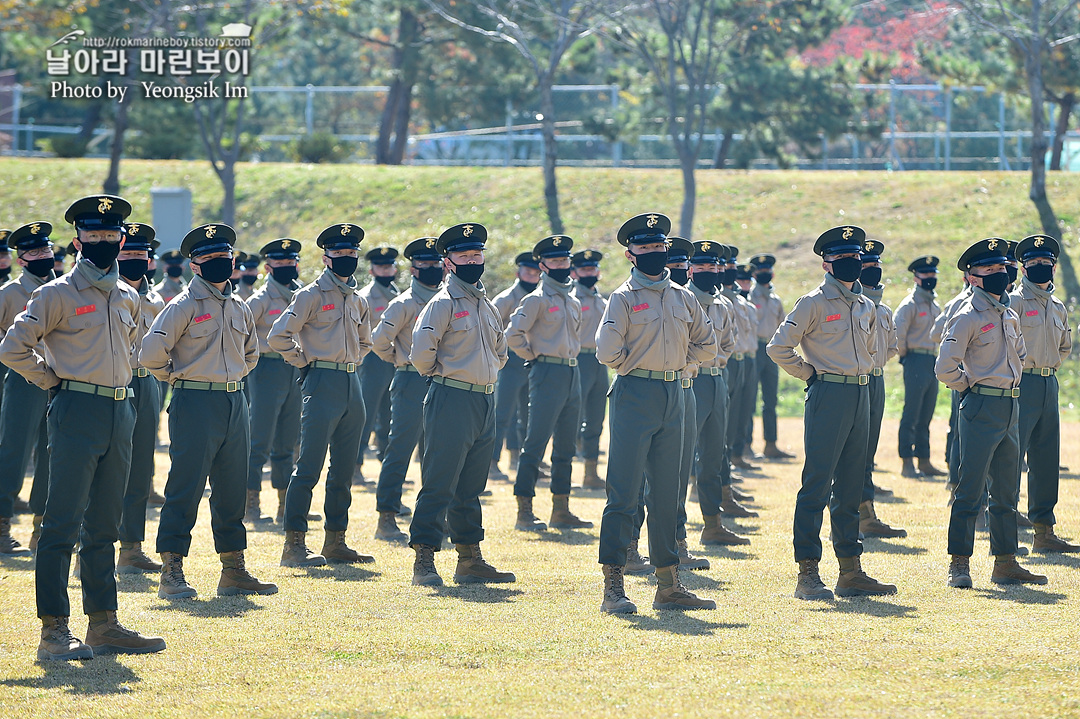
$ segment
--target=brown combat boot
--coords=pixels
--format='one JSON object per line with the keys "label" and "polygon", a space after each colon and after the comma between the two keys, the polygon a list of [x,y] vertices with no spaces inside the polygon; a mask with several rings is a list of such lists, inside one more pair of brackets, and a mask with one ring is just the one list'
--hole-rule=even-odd
{"label": "brown combat boot", "polygon": [[833,592],[826,587],[819,576],[819,559],[806,559],[798,561],[799,570],[796,589],[794,594],[795,598],[802,600],[831,601],[834,597]]}
{"label": "brown combat boot", "polygon": [[653,608],[657,610],[666,609],[675,609],[679,610],[698,609],[713,610],[717,607],[714,601],[700,598],[684,587],[679,579],[679,565],[674,565],[667,567],[656,567],[656,573],[658,584],[653,603]]}
{"label": "brown combat boot", "polygon": [[352,481],[352,486],[357,487],[371,487],[374,483],[371,481],[366,479],[363,473],[362,464],[358,462],[355,466]]}
{"label": "brown combat boot", "polygon": [[626,564],[622,569],[626,574],[635,575],[647,575],[654,573],[654,566],[649,562],[648,558],[642,556],[639,551],[639,539],[635,538],[631,542],[627,550],[626,557]]}
{"label": "brown combat boot", "polygon": [[165,501],[165,497],[158,492],[152,487],[149,492],[147,501],[148,505],[160,507],[164,505]]}
{"label": "brown combat boot", "polygon": [[593,490],[602,490],[606,489],[606,481],[598,475],[598,459],[586,459],[584,463],[585,467],[585,474],[582,485],[582,489]]}
{"label": "brown combat boot", "polygon": [[760,467],[749,462],[744,456],[740,455],[741,456],[732,456],[731,461],[732,466],[744,470],[758,470]]}
{"label": "brown combat boot", "polygon": [[274,522],[280,525],[284,523],[284,516],[286,500],[287,488],[277,489],[278,504]]}
{"label": "brown combat boot", "polygon": [[511,583],[516,581],[516,576],[510,572],[501,572],[484,560],[479,543],[466,545],[456,544],[455,548],[458,554],[458,562],[455,570],[454,581],[459,584],[494,583]]}
{"label": "brown combat boot", "polygon": [[766,441],[763,453],[763,457],[771,459],[791,459],[795,457],[793,454],[785,452],[778,447],[775,441]]}
{"label": "brown combat boot", "polygon": [[247,490],[247,500],[245,516],[243,521],[251,523],[263,523],[271,521],[271,517],[262,514],[260,506],[260,490]]}
{"label": "brown combat boot", "polygon": [[121,654],[140,654],[161,652],[167,647],[163,638],[143,635],[120,624],[117,619],[115,610],[89,613],[89,623],[85,642],[92,650],[94,655]]}
{"label": "brown combat boot", "polygon": [[326,559],[323,555],[312,552],[305,544],[306,532],[292,531],[286,530],[286,537],[279,566],[296,568],[322,566],[326,565]]}
{"label": "brown combat boot", "polygon": [[11,534],[11,517],[0,517],[0,555],[13,556],[28,556],[32,554],[31,550],[21,545]]}
{"label": "brown combat boot", "polygon": [[80,659],[92,659],[94,655],[93,649],[73,635],[69,627],[69,616],[41,616],[42,624],[41,637],[37,653],[37,660],[42,661],[58,660],[62,661]]}
{"label": "brown combat boot", "polygon": [[518,509],[515,527],[517,530],[524,531],[542,532],[547,530],[547,525],[537,518],[533,512],[533,497],[516,496]]}
{"label": "brown combat boot", "polygon": [[624,581],[624,568],[617,565],[602,565],[604,580],[604,590],[601,611],[605,613],[618,614],[629,614],[636,613],[637,607],[628,598],[625,592]]}
{"label": "brown combat boot", "polygon": [[753,496],[732,484],[728,486],[731,492],[731,496],[740,503],[747,502],[754,502],[755,500]]}
{"label": "brown combat boot", "polygon": [[355,551],[346,544],[344,531],[334,531],[326,530],[324,542],[321,553],[329,563],[372,563],[376,560],[373,556],[360,553]]}
{"label": "brown combat boot", "polygon": [[906,530],[899,528],[894,528],[882,521],[877,516],[873,501],[868,500],[861,503],[859,507],[859,533],[865,537],[890,538],[902,538],[907,536]]}
{"label": "brown combat boot", "polygon": [[907,478],[917,478],[922,476],[915,467],[913,458],[902,458],[902,467],[901,476]]}
{"label": "brown combat boot", "polygon": [[1018,528],[1033,528],[1034,524],[1030,520],[1022,511],[1016,510],[1016,520]]}
{"label": "brown combat boot", "polygon": [[277,584],[261,582],[246,570],[244,554],[242,550],[227,552],[219,554],[222,569],[217,589],[218,596],[248,595],[250,594],[267,595],[277,594],[278,590]]}
{"label": "brown combat boot", "polygon": [[28,545],[28,549],[33,553],[36,554],[38,544],[40,540],[43,515],[38,515],[34,514],[32,520],[32,531]]}
{"label": "brown combat boot", "polygon": [[173,600],[197,597],[197,591],[187,582],[183,568],[183,556],[172,552],[162,552],[162,573],[159,581],[158,598]]}
{"label": "brown combat boot", "polygon": [[749,538],[739,535],[723,526],[718,515],[714,516],[703,515],[704,526],[699,540],[702,545],[709,546],[726,546],[747,545],[751,543]]}
{"label": "brown combat boot", "polygon": [[948,473],[938,469],[931,464],[930,460],[927,456],[926,458],[918,458],[918,470],[923,476],[932,477],[944,476]]}
{"label": "brown combat boot", "polygon": [[508,449],[509,461],[509,469],[512,471],[516,471],[518,468],[520,457],[520,449]]}
{"label": "brown combat boot", "polygon": [[849,558],[838,558],[840,566],[840,573],[836,586],[836,595],[843,597],[890,595],[898,593],[895,585],[884,584],[870,577],[862,570],[860,557],[851,557]]}
{"label": "brown combat boot", "polygon": [[992,582],[1000,585],[1031,584],[1044,585],[1049,582],[1046,576],[1034,574],[1018,564],[1014,555],[996,555],[991,578]]}
{"label": "brown combat boot", "polygon": [[1034,528],[1033,551],[1047,553],[1073,553],[1080,552],[1080,545],[1072,544],[1064,539],[1057,536],[1052,525],[1035,523]]}
{"label": "brown combat boot", "polygon": [[509,476],[501,470],[496,459],[492,458],[489,466],[488,479],[490,481],[500,481],[504,482],[509,481]]}
{"label": "brown combat boot", "polygon": [[726,486],[722,488],[722,500],[720,506],[721,514],[725,516],[740,518],[748,518],[759,517],[758,513],[745,507],[736,500],[733,495],[730,486]]}
{"label": "brown combat boot", "polygon": [[579,518],[570,511],[569,506],[569,495],[553,495],[553,508],[549,523],[549,527],[560,529],[578,529],[593,528],[593,523]]}
{"label": "brown combat boot", "polygon": [[155,561],[143,552],[140,542],[120,542],[120,550],[118,559],[116,563],[116,574],[138,574],[161,571],[163,565]]}
{"label": "brown combat boot", "polygon": [[687,542],[684,538],[683,540],[677,540],[678,555],[680,567],[687,570],[706,570],[710,568],[710,563],[708,559],[703,557],[699,557],[690,553]]}
{"label": "brown combat boot", "polygon": [[970,588],[973,586],[970,574],[970,557],[957,555],[952,555],[948,575],[948,586],[955,588]]}
{"label": "brown combat boot", "polygon": [[376,531],[374,537],[379,540],[402,543],[407,541],[407,536],[398,526],[396,520],[396,513],[392,511],[379,512],[379,518]]}
{"label": "brown combat boot", "polygon": [[430,545],[414,545],[415,557],[413,568],[412,584],[424,586],[443,586],[443,580],[439,575],[435,566],[434,559],[436,548]]}

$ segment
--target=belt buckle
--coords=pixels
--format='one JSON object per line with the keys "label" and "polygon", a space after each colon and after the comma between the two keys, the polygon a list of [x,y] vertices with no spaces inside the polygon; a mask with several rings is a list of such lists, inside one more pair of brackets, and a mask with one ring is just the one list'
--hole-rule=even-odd
{"label": "belt buckle", "polygon": [[578,362],[577,358],[569,358],[568,361],[568,366],[573,367],[574,367],[578,366]]}
{"label": "belt buckle", "polygon": [[113,399],[117,401],[124,400],[126,397],[127,387],[119,387],[113,389]]}
{"label": "belt buckle", "polygon": [[234,392],[238,391],[239,387],[238,388],[239,382],[237,381],[228,381],[224,384],[226,384],[226,392]]}
{"label": "belt buckle", "polygon": [[489,395],[494,393],[494,384],[485,384],[484,387],[484,394]]}
{"label": "belt buckle", "polygon": [[345,370],[348,373],[353,373],[355,372],[356,364],[351,362],[350,363],[346,363]]}
{"label": "belt buckle", "polygon": [[858,382],[859,386],[868,385],[869,377],[868,375],[859,374],[858,377]]}
{"label": "belt buckle", "polygon": [[137,376],[141,378],[149,376],[148,369],[140,366],[137,370]]}
{"label": "belt buckle", "polygon": [[1047,377],[1051,375],[1051,368],[1041,368],[1040,371],[1040,375],[1044,377]]}
{"label": "belt buckle", "polygon": [[665,370],[663,373],[663,381],[674,381],[677,377],[677,372],[673,370]]}
{"label": "belt buckle", "polygon": [[682,378],[680,381],[681,388],[686,389],[691,387],[691,378]]}
{"label": "belt buckle", "polygon": [[1013,398],[1018,398],[1020,395],[1020,388],[1016,387],[1011,389],[1009,392],[1009,396]]}

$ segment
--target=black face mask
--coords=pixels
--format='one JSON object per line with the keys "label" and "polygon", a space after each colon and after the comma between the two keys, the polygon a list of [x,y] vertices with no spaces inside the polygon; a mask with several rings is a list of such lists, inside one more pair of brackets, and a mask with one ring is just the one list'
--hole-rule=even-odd
{"label": "black face mask", "polygon": [[697,271],[691,276],[691,280],[697,288],[706,293],[711,293],[714,289],[720,277],[720,272],[707,272]]}
{"label": "black face mask", "polygon": [[11,273],[11,267],[5,268],[0,268],[0,283],[6,282],[9,277]]}
{"label": "black face mask", "polygon": [[460,280],[468,284],[476,284],[480,279],[484,272],[485,267],[484,263],[476,264],[467,264],[459,265],[450,261],[456,269],[456,274]]}
{"label": "black face mask", "polygon": [[634,257],[634,261],[637,269],[646,275],[653,276],[661,275],[667,264],[667,251],[658,251],[640,254],[631,253]]}
{"label": "black face mask", "polygon": [[391,283],[395,278],[395,275],[389,276],[375,276],[375,281],[384,287],[389,287]]}
{"label": "black face mask", "polygon": [[689,279],[688,270],[684,268],[669,268],[670,276],[671,281],[682,286],[686,285]]}
{"label": "black face mask", "polygon": [[40,278],[47,278],[53,270],[54,264],[53,258],[41,258],[39,259],[27,260],[26,270],[31,274]]}
{"label": "black face mask", "polygon": [[443,270],[441,266],[434,266],[436,267],[417,268],[417,274],[416,279],[422,284],[433,287],[439,285],[443,277]]}
{"label": "black face mask", "polygon": [[764,285],[770,283],[773,278],[773,273],[764,271],[756,273],[754,277],[758,284]]}
{"label": "black face mask", "polygon": [[880,283],[882,275],[882,268],[878,267],[868,267],[861,270],[860,279],[861,284],[867,287],[877,287]]}
{"label": "black face mask", "polygon": [[258,275],[241,275],[241,281],[245,284],[251,286],[255,284],[258,278]]}
{"label": "black face mask", "polygon": [[202,278],[209,283],[221,283],[229,280],[233,271],[232,259],[225,257],[220,257],[203,261],[198,263]]}
{"label": "black face mask", "polygon": [[862,268],[862,263],[860,258],[852,257],[836,259],[831,264],[832,270],[831,274],[838,280],[844,282],[853,282],[859,279]]}
{"label": "black face mask", "polygon": [[148,268],[144,275],[148,282],[152,282],[156,279],[158,271],[156,267],[152,269]]}
{"label": "black face mask", "polygon": [[275,281],[283,285],[288,286],[294,281],[298,279],[298,267],[290,265],[289,266],[271,267],[270,272]]}
{"label": "black face mask", "polygon": [[1026,275],[1029,281],[1036,284],[1044,284],[1053,280],[1054,272],[1054,265],[1038,264],[1026,267]]}
{"label": "black face mask", "polygon": [[355,272],[358,265],[358,257],[345,256],[343,257],[334,257],[330,258],[330,267],[333,273],[341,277],[351,277]]}
{"label": "black face mask", "polygon": [[180,278],[183,274],[183,267],[179,265],[171,264],[167,266],[165,271],[167,276],[173,278]]}
{"label": "black face mask", "polygon": [[1018,267],[1011,265],[1006,265],[1006,272],[1009,279],[1009,284],[1012,284],[1016,282],[1018,275]]}
{"label": "black face mask", "polygon": [[599,279],[598,276],[585,276],[577,278],[578,283],[585,287],[589,289],[593,288]]}
{"label": "black face mask", "polygon": [[1009,276],[1007,272],[1003,271],[987,275],[982,277],[982,288],[988,293],[992,295],[999,296],[1005,292],[1010,282]]}
{"label": "black face mask", "polygon": [[931,277],[929,278],[922,278],[919,282],[921,288],[927,291],[933,291],[936,287],[937,281],[937,277]]}
{"label": "black face mask", "polygon": [[561,284],[566,282],[569,278],[571,270],[570,268],[553,268],[545,270],[549,277]]}
{"label": "black face mask", "polygon": [[538,287],[538,283],[531,282],[527,282],[519,278],[519,282],[522,288],[528,293],[532,292]]}
{"label": "black face mask", "polygon": [[80,251],[83,256],[88,259],[99,269],[104,270],[111,268],[112,264],[116,259],[120,250],[120,242],[98,242],[96,243],[84,243]]}
{"label": "black face mask", "polygon": [[148,267],[148,260],[142,259],[125,259],[118,261],[119,272],[122,277],[133,282],[139,281],[144,278]]}
{"label": "black face mask", "polygon": [[722,286],[734,285],[737,271],[733,267],[718,274],[721,276],[719,281]]}

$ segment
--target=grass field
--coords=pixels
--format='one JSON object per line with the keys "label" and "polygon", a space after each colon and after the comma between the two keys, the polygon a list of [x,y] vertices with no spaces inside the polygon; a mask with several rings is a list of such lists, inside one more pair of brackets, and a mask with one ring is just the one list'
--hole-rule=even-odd
{"label": "grass field", "polygon": [[[411,551],[371,540],[375,521],[373,492],[353,490],[350,543],[377,556],[376,565],[296,570],[277,567],[283,535],[275,531],[249,532],[248,566],[282,588],[275,596],[218,598],[213,593],[219,567],[212,548],[207,505],[203,504],[187,569],[200,599],[170,604],[156,597],[157,576],[120,578],[120,617],[134,628],[166,637],[168,648],[163,654],[44,666],[33,663],[39,627],[34,612],[32,563],[8,558],[0,566],[0,717],[323,717],[838,716],[1079,716],[1080,710],[1080,624],[1076,621],[1080,558],[1034,557],[1024,563],[1050,576],[1048,586],[1000,589],[990,583],[987,534],[979,533],[972,565],[975,590],[952,590],[945,587],[947,511],[942,483],[900,478],[892,444],[897,422],[885,421],[877,481],[895,491],[899,500],[877,505],[882,519],[909,529],[907,540],[867,541],[864,565],[874,577],[900,585],[896,597],[805,603],[792,599],[796,569],[791,557],[791,517],[801,462],[768,463],[742,485],[756,496],[761,518],[738,522],[754,543],[733,551],[699,548],[700,512],[689,505],[691,548],[714,562],[711,570],[683,575],[689,587],[718,601],[717,611],[685,613],[651,610],[652,588],[643,577],[628,579],[628,591],[641,610],[635,617],[613,617],[600,614],[601,578],[596,560],[598,529],[533,536],[515,532],[510,484],[493,484],[494,496],[485,500],[486,557],[518,575],[516,585],[454,587],[452,551],[436,557],[448,586],[439,590],[410,586]],[[1063,480],[1058,516],[1061,534],[1080,534],[1080,483],[1072,473]],[[781,419],[780,444],[801,454],[801,420]],[[571,507],[598,523],[604,498],[576,493]],[[1080,470],[1080,447],[1066,439],[1063,463]],[[78,584],[72,580],[73,626],[83,633]],[[933,426],[933,457],[939,457],[946,427],[940,418]],[[833,584],[837,569],[826,539],[823,578]],[[167,454],[160,453],[156,483],[161,489],[168,469]],[[22,539],[29,533],[29,517],[22,516],[13,531]],[[536,499],[542,517],[551,506],[546,488]],[[158,515],[151,510],[147,528],[151,549]],[[271,489],[263,492],[264,512],[276,507]],[[374,476],[378,465],[368,459],[365,474]],[[320,544],[322,531],[309,534],[309,543]]]}

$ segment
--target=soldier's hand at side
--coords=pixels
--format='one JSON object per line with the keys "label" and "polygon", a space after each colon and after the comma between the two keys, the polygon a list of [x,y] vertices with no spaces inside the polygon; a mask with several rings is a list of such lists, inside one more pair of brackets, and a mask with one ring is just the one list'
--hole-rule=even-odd
{"label": "soldier's hand at side", "polygon": [[303,385],[310,370],[310,364],[303,367],[299,368],[299,375],[297,380],[297,384]]}
{"label": "soldier's hand at side", "polygon": [[815,368],[812,375],[806,382],[806,388],[809,389],[817,380],[817,373]]}

